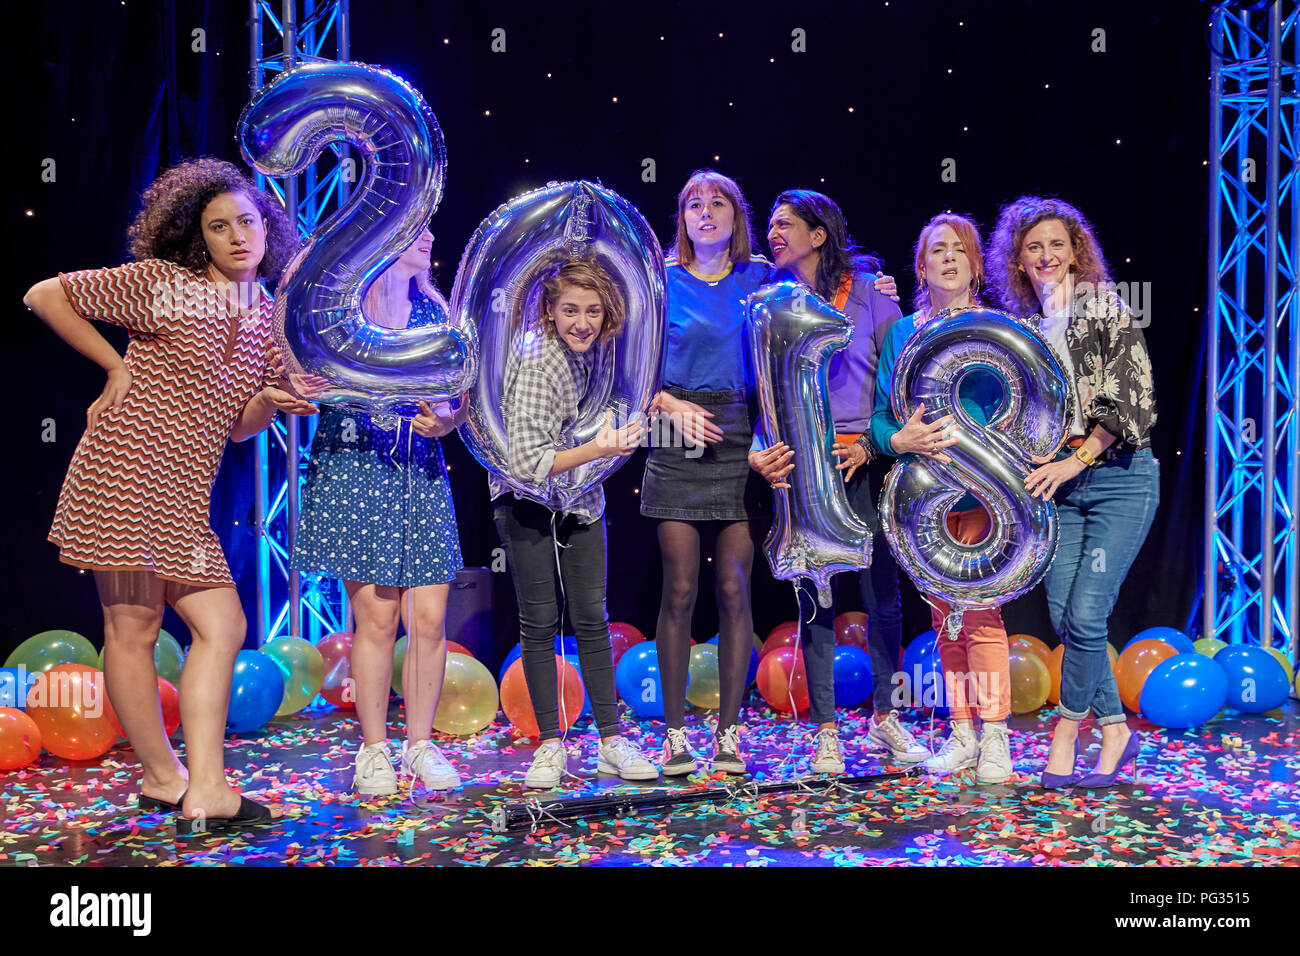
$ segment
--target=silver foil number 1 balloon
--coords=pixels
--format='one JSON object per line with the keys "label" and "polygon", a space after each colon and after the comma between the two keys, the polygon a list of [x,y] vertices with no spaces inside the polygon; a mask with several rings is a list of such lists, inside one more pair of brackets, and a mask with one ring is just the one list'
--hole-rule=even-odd
{"label": "silver foil number 1 balloon", "polygon": [[834,469],[831,447],[833,432],[827,397],[827,366],[830,356],[847,345],[854,331],[850,319],[804,285],[787,281],[765,286],[749,297],[748,331],[766,437],[771,444],[782,440],[794,450],[796,467],[787,479],[792,487],[776,491],[776,514],[764,547],[774,578],[785,580],[808,576],[816,585],[822,607],[830,607],[829,579],[835,573],[870,565],[872,532],[850,507],[841,474]]}
{"label": "silver foil number 1 balloon", "polygon": [[[1045,456],[1062,447],[1071,398],[1062,365],[1042,336],[1028,322],[992,309],[972,308],[939,313],[915,331],[900,353],[893,376],[891,402],[895,418],[905,422],[922,402],[929,423],[951,413],[958,442],[947,450],[951,466],[920,456],[909,456],[894,466],[883,489],[880,509],[884,533],[899,563],[923,593],[949,602],[948,637],[957,639],[964,609],[997,607],[1026,592],[1040,580],[1054,557],[1058,535],[1056,506],[1027,494],[1023,483],[1031,466],[1030,455]],[[972,493],[989,513],[992,527],[984,540],[970,545],[959,542],[947,531],[946,514],[966,492]],[[975,421],[957,398],[964,383],[975,374],[992,375],[1001,387],[1002,400],[986,425]]]}

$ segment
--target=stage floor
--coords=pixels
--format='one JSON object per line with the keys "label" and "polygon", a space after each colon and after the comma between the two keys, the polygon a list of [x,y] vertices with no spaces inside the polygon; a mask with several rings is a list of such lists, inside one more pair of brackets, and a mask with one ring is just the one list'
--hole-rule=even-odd
{"label": "stage floor", "polygon": [[[670,866],[859,865],[1300,865],[1300,718],[1295,700],[1270,715],[1226,715],[1193,732],[1165,731],[1132,717],[1129,724],[1144,735],[1139,783],[1096,792],[1041,791],[1036,776],[1045,759],[1051,711],[1011,719],[1012,754],[1018,772],[1006,786],[979,786],[972,771],[946,779],[917,775],[893,779],[853,794],[771,796],[724,806],[692,802],[630,818],[600,817],[494,834],[486,815],[504,802],[518,802],[533,746],[515,741],[508,724],[497,723],[472,739],[437,739],[465,779],[464,788],[448,793],[361,798],[349,792],[358,728],[351,714],[328,707],[271,723],[258,737],[231,738],[226,764],[244,792],[281,805],[289,817],[278,826],[231,835],[176,839],[169,815],[140,813],[134,806],[139,765],[124,745],[94,762],[71,764],[47,754],[28,770],[0,774],[0,866],[443,865],[666,865]],[[810,758],[809,731],[765,709],[750,712],[749,755],[755,779],[769,781],[802,776]],[[647,788],[596,774],[594,735],[584,731],[571,747],[570,770],[581,777],[552,796],[589,795],[615,786]],[[849,775],[886,769],[855,745],[867,714],[840,712]],[[629,735],[657,752],[663,724],[628,721]],[[694,777],[649,785],[675,788],[717,786],[722,778]],[[1084,762],[1093,764],[1098,739],[1089,728]],[[691,737],[701,750],[708,734],[696,717]],[[928,733],[929,719],[917,715],[912,725]],[[934,721],[936,739],[945,724]]]}

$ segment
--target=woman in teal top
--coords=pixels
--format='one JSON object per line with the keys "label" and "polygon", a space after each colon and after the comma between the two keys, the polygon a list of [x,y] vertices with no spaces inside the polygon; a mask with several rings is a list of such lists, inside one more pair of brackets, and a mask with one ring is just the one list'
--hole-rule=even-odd
{"label": "woman in teal top", "polygon": [[[870,435],[875,447],[890,455],[925,455],[945,463],[952,461],[943,451],[958,441],[946,433],[952,415],[926,425],[921,404],[904,424],[894,416],[890,397],[897,358],[917,326],[944,310],[979,306],[978,290],[983,278],[983,253],[975,223],[964,217],[943,213],[926,224],[917,240],[914,263],[918,287],[915,313],[894,323],[880,351]],[[940,774],[976,766],[980,783],[1002,783],[1012,775],[1006,719],[1010,711],[1010,681],[1007,636],[999,609],[966,611],[960,635],[943,635],[938,644],[950,714],[950,734],[940,750],[924,764],[926,769]],[[966,494],[947,515],[948,531],[961,543],[982,541],[989,529],[989,515],[974,496]],[[959,399],[966,413],[978,423],[987,422],[1001,403],[1001,386],[989,375],[975,375]],[[943,600],[922,594],[931,606],[935,632],[940,632],[949,610]],[[984,723],[981,738],[975,738],[973,720],[976,710]]]}

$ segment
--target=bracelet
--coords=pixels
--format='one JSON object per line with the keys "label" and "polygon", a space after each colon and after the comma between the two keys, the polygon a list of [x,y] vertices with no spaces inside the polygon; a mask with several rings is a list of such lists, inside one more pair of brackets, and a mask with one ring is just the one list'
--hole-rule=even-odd
{"label": "bracelet", "polygon": [[876,456],[876,451],[870,442],[868,434],[864,432],[856,441],[857,444],[863,447],[866,456],[865,463],[871,462]]}
{"label": "bracelet", "polygon": [[1092,454],[1084,445],[1080,445],[1074,452],[1074,456],[1084,463],[1086,466],[1091,467],[1097,465],[1097,460]]}

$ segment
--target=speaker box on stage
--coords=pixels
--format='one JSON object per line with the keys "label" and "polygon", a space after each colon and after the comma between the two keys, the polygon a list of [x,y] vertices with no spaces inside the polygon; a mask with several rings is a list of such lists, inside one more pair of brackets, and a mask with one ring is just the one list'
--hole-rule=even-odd
{"label": "speaker box on stage", "polygon": [[495,574],[487,567],[464,567],[451,584],[448,599],[445,630],[447,639],[464,645],[475,658],[487,666],[494,675],[505,655],[518,640],[518,628],[513,589],[508,573]]}

